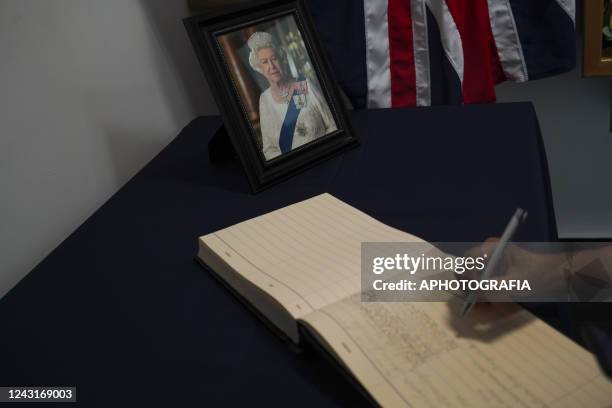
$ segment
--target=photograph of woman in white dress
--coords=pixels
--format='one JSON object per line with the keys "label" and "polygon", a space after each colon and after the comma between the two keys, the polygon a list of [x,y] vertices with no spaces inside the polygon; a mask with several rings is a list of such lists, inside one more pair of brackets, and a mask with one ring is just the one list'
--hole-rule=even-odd
{"label": "photograph of woman in white dress", "polygon": [[[230,156],[232,147],[245,169],[253,190],[257,191],[331,156],[358,145],[358,137],[353,133],[341,88],[335,82],[309,16],[292,2],[262,3],[253,2],[253,9],[247,6],[236,11],[236,18],[203,19],[208,23],[195,23],[188,30],[196,45],[197,54],[207,74],[222,115],[227,136],[220,131],[209,153],[219,152],[219,156]],[[270,15],[266,18],[263,8],[270,6]]]}
{"label": "photograph of woman in white dress", "polygon": [[[264,77],[267,82],[268,86],[259,97],[259,117],[261,136],[262,151],[266,160],[270,160],[317,139],[336,131],[337,127],[329,107],[316,83],[305,77],[293,77],[290,73],[286,52],[269,32],[256,31],[249,38],[247,42],[249,50],[249,64],[252,69]],[[310,65],[308,60],[305,65]]]}

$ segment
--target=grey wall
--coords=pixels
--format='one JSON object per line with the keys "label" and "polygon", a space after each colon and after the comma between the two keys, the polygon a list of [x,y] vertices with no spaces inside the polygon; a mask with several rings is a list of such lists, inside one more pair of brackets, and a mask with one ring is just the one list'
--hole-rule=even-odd
{"label": "grey wall", "polygon": [[[572,238],[612,238],[612,149],[611,114],[612,88],[609,78],[581,78],[581,60],[579,68],[569,73],[555,77],[522,84],[505,83],[497,87],[498,101],[532,101],[537,111],[545,143],[549,164],[557,222],[560,236]],[[583,57],[579,51],[579,60]]]}
{"label": "grey wall", "polygon": [[0,297],[80,224],[178,133],[182,127],[199,114],[210,114],[216,111],[180,21],[187,14],[186,1],[148,0],[1,0],[0,5]]}

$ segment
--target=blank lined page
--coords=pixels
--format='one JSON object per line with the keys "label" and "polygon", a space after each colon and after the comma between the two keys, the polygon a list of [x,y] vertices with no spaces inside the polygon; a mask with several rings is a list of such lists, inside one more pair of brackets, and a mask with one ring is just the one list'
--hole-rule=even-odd
{"label": "blank lined page", "polygon": [[199,238],[203,244],[208,246],[236,271],[276,299],[296,318],[356,293],[360,292],[360,251],[362,242],[423,242],[419,238],[390,227],[359,211],[329,194],[323,194],[312,198]]}
{"label": "blank lined page", "polygon": [[467,318],[459,318],[460,303],[361,303],[359,296],[353,296],[307,316],[303,320],[315,330],[353,374],[382,406],[441,407],[612,407],[612,384],[600,371],[594,358],[591,354],[524,310],[512,304],[502,304],[474,310]]}

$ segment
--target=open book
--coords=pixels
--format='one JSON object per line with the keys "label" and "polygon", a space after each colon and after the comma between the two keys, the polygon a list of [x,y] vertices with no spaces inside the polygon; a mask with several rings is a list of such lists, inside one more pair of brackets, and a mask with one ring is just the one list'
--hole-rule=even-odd
{"label": "open book", "polygon": [[380,406],[445,407],[487,407],[496,406],[519,407],[547,406],[562,407],[609,407],[612,403],[612,385],[600,371],[593,356],[543,322],[517,306],[506,304],[490,311],[476,310],[466,318],[459,317],[460,305],[449,303],[368,303],[360,301],[361,242],[424,242],[417,237],[385,225],[328,194],[323,194],[202,237],[199,241],[198,258],[293,342],[300,343],[300,333],[306,332],[353,377]]}

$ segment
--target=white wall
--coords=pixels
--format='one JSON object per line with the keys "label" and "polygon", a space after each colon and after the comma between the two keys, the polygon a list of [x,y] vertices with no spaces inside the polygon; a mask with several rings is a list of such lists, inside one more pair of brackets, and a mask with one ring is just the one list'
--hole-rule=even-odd
{"label": "white wall", "polygon": [[182,25],[181,18],[188,14],[185,0],[0,0],[0,298],[177,134],[183,126],[199,114],[211,114],[216,110]]}

